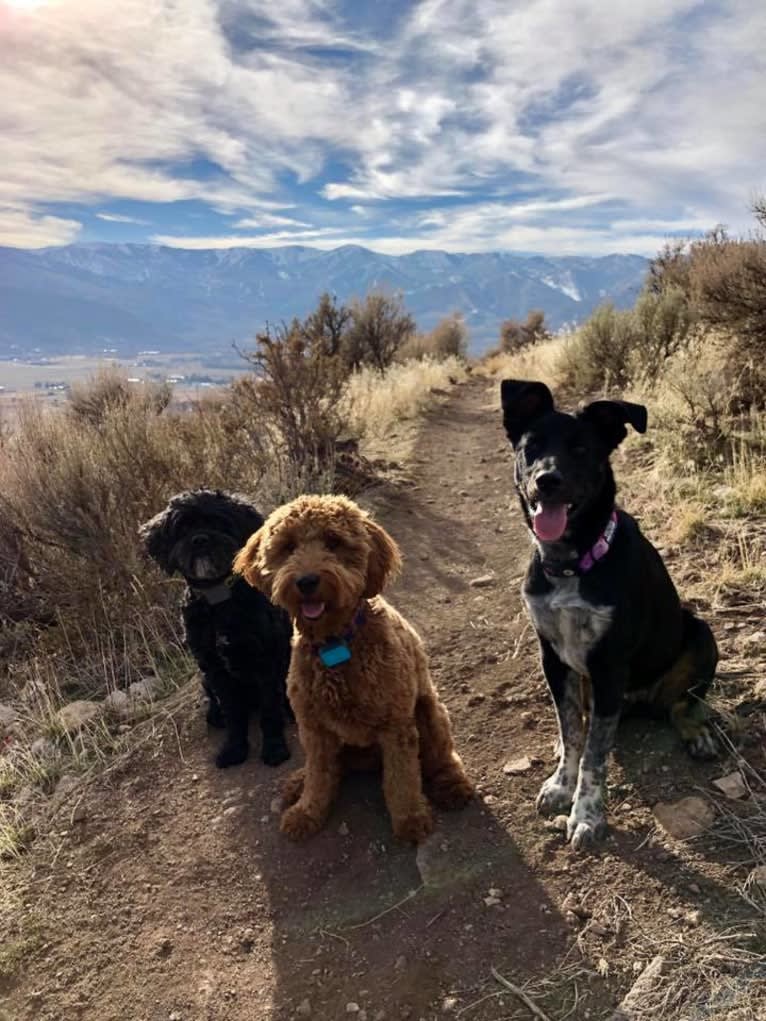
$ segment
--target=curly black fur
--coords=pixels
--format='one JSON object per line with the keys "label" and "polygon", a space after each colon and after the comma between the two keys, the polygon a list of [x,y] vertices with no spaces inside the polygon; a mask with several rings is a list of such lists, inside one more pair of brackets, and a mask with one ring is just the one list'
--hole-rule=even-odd
{"label": "curly black fur", "polygon": [[139,533],[147,552],[167,574],[181,573],[188,585],[182,608],[187,645],[197,661],[210,702],[207,717],[209,725],[226,728],[226,739],[215,760],[220,768],[244,762],[248,754],[248,715],[258,708],[263,739],[261,757],[266,764],[277,765],[290,757],[284,734],[287,705],[285,681],[289,665],[291,626],[288,616],[240,578],[231,578],[233,556],[264,521],[256,509],[240,495],[202,489],[173,495],[165,509],[140,527]]}

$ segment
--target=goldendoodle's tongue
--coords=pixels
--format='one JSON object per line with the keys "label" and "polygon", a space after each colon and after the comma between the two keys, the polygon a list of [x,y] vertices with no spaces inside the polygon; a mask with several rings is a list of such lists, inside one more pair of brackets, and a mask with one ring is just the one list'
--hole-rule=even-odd
{"label": "goldendoodle's tongue", "polygon": [[301,606],[303,616],[311,620],[318,619],[323,613],[325,609],[325,602],[319,602],[315,603],[309,602],[304,602]]}
{"label": "goldendoodle's tongue", "polygon": [[556,541],[562,537],[567,525],[567,504],[543,504],[542,502],[537,505],[533,515],[533,528],[536,536],[543,541]]}

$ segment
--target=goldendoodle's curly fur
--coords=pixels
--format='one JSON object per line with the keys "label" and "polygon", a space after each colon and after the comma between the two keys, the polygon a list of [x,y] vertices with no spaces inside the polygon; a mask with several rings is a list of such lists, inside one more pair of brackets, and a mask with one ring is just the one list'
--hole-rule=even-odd
{"label": "goldendoodle's curly fur", "polygon": [[[281,830],[295,840],[315,834],[328,817],[345,765],[352,761],[354,749],[376,750],[382,759],[384,793],[396,836],[414,843],[423,840],[433,829],[433,817],[423,789],[439,808],[460,808],[474,793],[453,743],[449,718],[432,681],[423,644],[415,630],[379,593],[401,567],[401,555],[392,538],[353,502],[342,496],[303,496],[276,510],[250,539],[235,561],[234,569],[290,613],[295,628],[287,688],[306,756],[305,768],[292,776],[285,791],[287,803],[294,802],[282,815]],[[319,653],[330,640],[344,637],[352,658],[334,667],[324,666]]]}

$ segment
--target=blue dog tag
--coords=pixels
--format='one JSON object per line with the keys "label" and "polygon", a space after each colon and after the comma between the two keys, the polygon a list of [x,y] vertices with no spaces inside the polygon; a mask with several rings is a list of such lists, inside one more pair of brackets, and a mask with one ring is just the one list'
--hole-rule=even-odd
{"label": "blue dog tag", "polygon": [[351,653],[347,644],[342,641],[334,641],[326,644],[319,649],[319,657],[323,665],[327,667],[332,668],[347,662],[351,659]]}

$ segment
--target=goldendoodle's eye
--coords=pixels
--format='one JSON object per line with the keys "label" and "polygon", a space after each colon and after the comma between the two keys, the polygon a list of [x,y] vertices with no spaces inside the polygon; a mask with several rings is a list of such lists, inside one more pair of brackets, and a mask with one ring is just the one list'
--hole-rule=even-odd
{"label": "goldendoodle's eye", "polygon": [[324,544],[328,550],[332,551],[337,549],[343,545],[342,539],[337,535],[333,533],[327,533],[324,538]]}
{"label": "goldendoodle's eye", "polygon": [[282,545],[282,552],[289,555],[294,553],[297,547],[295,541],[289,540]]}

